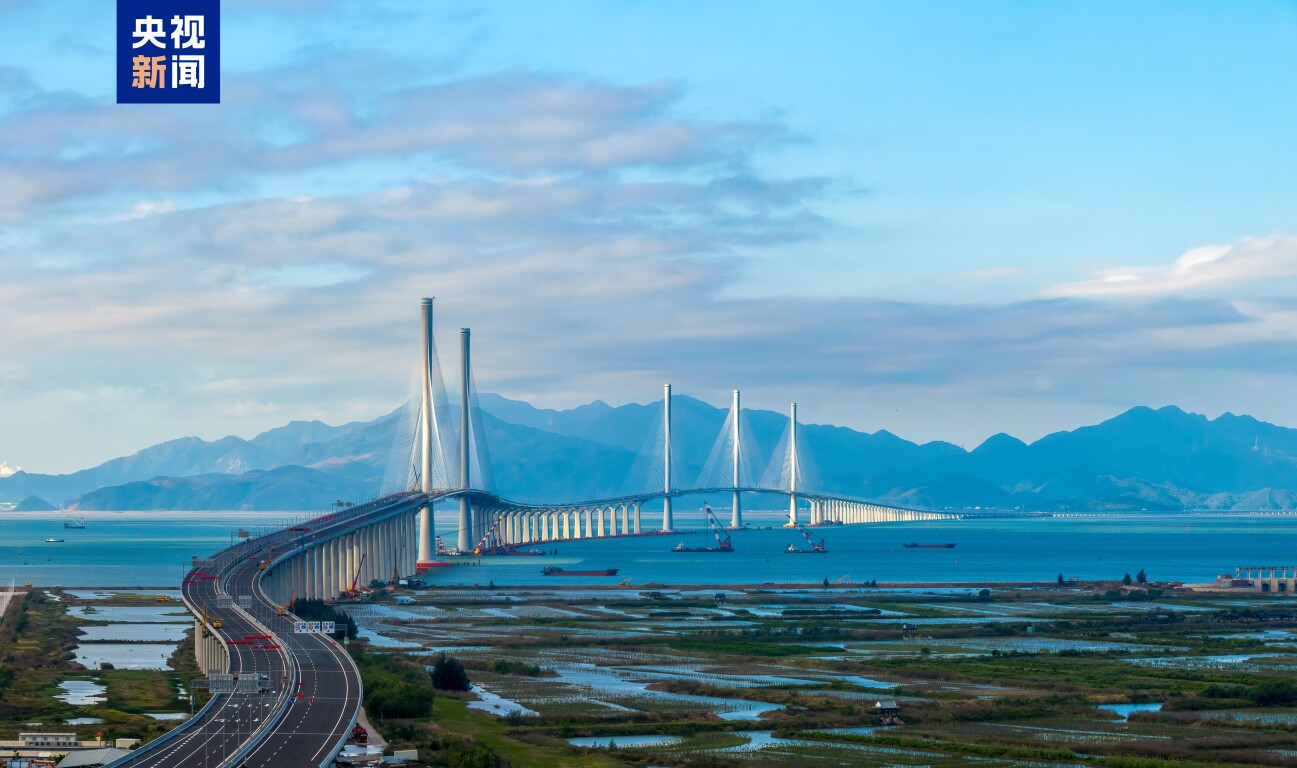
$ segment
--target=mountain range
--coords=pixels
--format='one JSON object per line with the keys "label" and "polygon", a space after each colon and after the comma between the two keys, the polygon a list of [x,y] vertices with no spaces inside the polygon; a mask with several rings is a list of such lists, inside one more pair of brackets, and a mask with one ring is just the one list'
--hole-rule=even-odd
{"label": "mountain range", "polygon": [[[916,444],[884,431],[869,433],[828,425],[800,424],[799,437],[808,488],[915,508],[1018,508],[1033,510],[1297,509],[1297,430],[1227,413],[1215,419],[1169,407],[1136,407],[1096,425],[1050,434],[1030,444],[998,433],[970,451],[944,441]],[[192,509],[309,510],[378,493],[389,465],[400,411],[370,421],[331,426],[318,422],[293,422],[249,439],[226,437],[211,442],[191,436],[168,441],[78,472],[59,476],[22,472],[0,478],[0,501],[36,506],[31,497],[82,510],[153,510]],[[621,494],[641,447],[655,432],[661,404],[612,406],[598,401],[567,410],[546,410],[495,395],[481,395],[483,425],[492,459],[494,490],[509,499],[558,502]],[[728,412],[687,396],[673,398],[673,470],[681,486],[689,485],[704,466]],[[769,456],[787,425],[787,416],[769,411],[745,410],[744,429],[759,453]]]}

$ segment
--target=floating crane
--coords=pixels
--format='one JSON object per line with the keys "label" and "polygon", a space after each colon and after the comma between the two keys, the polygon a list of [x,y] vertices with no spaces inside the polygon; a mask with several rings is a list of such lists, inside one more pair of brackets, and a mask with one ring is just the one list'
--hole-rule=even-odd
{"label": "floating crane", "polygon": [[827,552],[824,538],[810,532],[803,525],[797,525],[796,529],[805,539],[807,543],[811,545],[811,549],[800,548],[795,544],[789,544],[784,553],[801,553],[824,554]]}
{"label": "floating crane", "polygon": [[713,547],[688,547],[682,542],[670,551],[677,552],[714,553],[734,551],[730,536],[721,537],[721,532],[726,530],[714,513],[710,506],[704,502],[704,510],[709,531],[715,539],[717,545]]}

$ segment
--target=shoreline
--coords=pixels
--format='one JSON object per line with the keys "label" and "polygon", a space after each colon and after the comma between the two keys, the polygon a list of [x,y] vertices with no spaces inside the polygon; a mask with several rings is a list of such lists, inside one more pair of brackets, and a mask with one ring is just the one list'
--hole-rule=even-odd
{"label": "shoreline", "polygon": [[[830,583],[826,588],[822,581],[788,582],[684,584],[649,582],[638,584],[552,584],[544,583],[513,585],[429,585],[417,592],[434,592],[446,590],[517,591],[587,590],[594,591],[655,590],[731,590],[760,589],[877,589],[952,588],[1035,588],[1060,586],[1054,581],[982,581],[963,582],[879,582],[875,585],[863,582]],[[36,589],[119,591],[176,591],[180,585],[162,586],[84,586],[63,584],[55,586],[32,585]],[[1080,583],[1071,583],[1069,587],[1077,587]]]}

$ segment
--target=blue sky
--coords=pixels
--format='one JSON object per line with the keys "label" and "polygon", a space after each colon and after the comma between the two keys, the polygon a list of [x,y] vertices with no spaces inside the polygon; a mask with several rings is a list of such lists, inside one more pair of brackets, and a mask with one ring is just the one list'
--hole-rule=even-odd
{"label": "blue sky", "polygon": [[0,0],[0,390],[0,463],[63,472],[179,435],[249,435],[293,418],[365,419],[390,410],[404,396],[416,347],[418,297],[436,294],[444,349],[460,325],[475,327],[479,386],[547,406],[653,400],[667,379],[680,391],[723,404],[738,385],[750,406],[779,408],[796,398],[806,419],[973,445],[1001,429],[1027,439],[1103,418],[1136,404],[1172,404],[1214,415],[1227,409],[1293,425],[1297,194],[1297,7],[1290,3],[475,3],[224,0],[222,106],[140,107],[113,104],[113,2]]}

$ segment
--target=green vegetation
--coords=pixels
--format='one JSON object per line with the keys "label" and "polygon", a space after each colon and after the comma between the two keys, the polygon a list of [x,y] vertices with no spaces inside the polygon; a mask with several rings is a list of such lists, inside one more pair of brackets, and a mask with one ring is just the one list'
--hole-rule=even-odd
{"label": "green vegetation", "polygon": [[293,604],[292,612],[303,620],[310,621],[334,621],[341,632],[348,638],[353,640],[357,638],[355,622],[345,613],[328,604],[321,600],[298,598]]}
{"label": "green vegetation", "polygon": [[[105,723],[62,727],[88,739],[101,732],[105,738],[127,737],[148,740],[167,732],[176,723],[148,718],[147,712],[187,711],[190,705],[178,692],[179,686],[198,674],[193,658],[192,643],[187,637],[170,659],[173,670],[124,670],[108,669],[88,671],[76,664],[72,650],[77,644],[78,627],[95,621],[94,617],[69,617],[66,606],[74,602],[65,593],[60,601],[53,600],[45,590],[33,590],[9,608],[0,627],[0,738],[13,739],[32,722],[58,724],[83,716],[101,718]],[[58,683],[67,680],[85,680],[105,686],[104,703],[77,707],[54,698],[59,692]],[[118,597],[116,604],[155,604],[156,600],[125,600]]]}
{"label": "green vegetation", "polygon": [[471,684],[466,671],[462,663],[454,657],[443,652],[438,655],[431,672],[433,686],[439,690],[464,692],[470,690]]}
{"label": "green vegetation", "polygon": [[666,644],[675,649],[701,651],[709,654],[726,655],[745,657],[772,657],[805,656],[823,653],[823,649],[818,647],[751,640],[738,636],[718,634],[698,637],[685,637],[669,640]]}
{"label": "green vegetation", "polygon": [[[755,589],[714,600],[714,590],[603,601],[599,590],[565,590],[560,597],[510,591],[505,605],[529,606],[516,612],[462,588],[437,594],[438,619],[389,621],[383,632],[410,641],[426,635],[420,624],[491,645],[455,652],[479,686],[539,714],[525,716],[502,705],[494,715],[466,707],[471,694],[439,693],[430,718],[385,719],[378,727],[394,744],[416,746],[435,765],[573,765],[760,766],[799,763],[836,766],[879,764],[953,767],[973,758],[990,766],[1074,764],[1142,768],[1297,764],[1297,711],[1297,683],[1297,649],[1247,635],[1254,628],[1297,628],[1283,598],[1231,594],[1227,602],[1150,583],[1132,568],[1131,584],[1065,582],[1033,590],[977,589],[939,595],[830,589],[790,593]],[[889,727],[869,733],[827,733],[822,729],[878,727],[873,703],[886,697],[902,702]],[[1122,719],[1097,704],[1154,701],[1164,708]],[[747,742],[741,731],[772,732],[790,739],[752,750],[721,751]],[[743,700],[752,720],[723,720],[713,714],[716,700]],[[1223,719],[1221,712],[1241,709],[1278,714],[1278,721]],[[1215,654],[1262,651],[1255,663],[1215,663]],[[628,746],[638,734],[680,736],[670,745]],[[643,685],[599,688],[599,678],[628,678]],[[590,736],[599,746],[579,749],[565,739]],[[1151,608],[1133,603],[1155,599],[1164,604]]]}
{"label": "green vegetation", "polygon": [[378,654],[367,651],[361,645],[352,645],[349,650],[361,673],[364,689],[364,705],[368,713],[377,718],[410,718],[425,717],[431,713],[435,696],[429,674],[419,663],[400,655]]}
{"label": "green vegetation", "polygon": [[538,665],[509,659],[501,659],[497,658],[490,661],[485,670],[498,674],[534,677],[548,676],[554,673]]}

